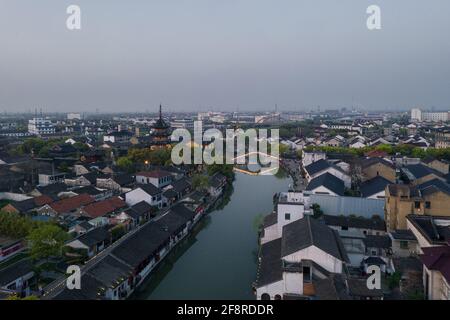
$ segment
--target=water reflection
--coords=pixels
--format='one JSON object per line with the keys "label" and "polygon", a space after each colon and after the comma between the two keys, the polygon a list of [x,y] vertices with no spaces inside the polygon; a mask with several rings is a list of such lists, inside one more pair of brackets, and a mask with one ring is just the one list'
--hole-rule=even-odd
{"label": "water reflection", "polygon": [[226,190],[222,200],[217,203],[215,208],[197,226],[194,233],[190,235],[166,257],[154,274],[141,288],[133,298],[137,299],[254,299],[252,287],[256,272],[258,233],[255,227],[255,220],[273,211],[273,194],[287,190],[292,179],[272,176],[251,176],[237,172],[234,187]]}

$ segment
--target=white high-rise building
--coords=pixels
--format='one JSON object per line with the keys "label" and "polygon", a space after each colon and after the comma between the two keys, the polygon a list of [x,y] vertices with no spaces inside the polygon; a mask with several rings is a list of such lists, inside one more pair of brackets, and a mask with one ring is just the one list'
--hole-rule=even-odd
{"label": "white high-rise building", "polygon": [[416,108],[415,108],[411,110],[411,120],[414,121],[422,121],[422,111],[420,109]]}
{"label": "white high-rise building", "polygon": [[54,134],[55,132],[55,128],[51,120],[42,118],[34,118],[30,120],[29,119],[28,128],[28,132],[35,135],[39,135]]}
{"label": "white high-rise building", "polygon": [[411,119],[412,121],[425,122],[445,122],[450,120],[450,111],[432,112],[424,112],[417,108],[415,108],[411,110]]}
{"label": "white high-rise building", "polygon": [[422,121],[439,122],[444,122],[449,120],[449,112],[426,112],[422,114]]}
{"label": "white high-rise building", "polygon": [[67,119],[70,120],[81,120],[81,114],[79,113],[68,113],[67,115]]}

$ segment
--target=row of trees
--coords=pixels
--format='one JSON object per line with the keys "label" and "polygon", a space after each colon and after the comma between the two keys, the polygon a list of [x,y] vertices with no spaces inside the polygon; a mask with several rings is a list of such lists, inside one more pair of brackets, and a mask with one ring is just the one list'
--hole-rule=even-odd
{"label": "row of trees", "polygon": [[12,153],[16,155],[28,155],[32,153],[32,152],[36,155],[40,157],[46,157],[52,147],[59,144],[65,142],[61,139],[55,139],[45,140],[38,138],[28,138],[20,145],[15,148]]}
{"label": "row of trees", "polygon": [[[65,143],[65,138],[59,139],[53,139],[45,140],[38,138],[26,138],[23,143],[12,150],[11,153],[14,155],[29,155],[33,152],[35,156],[44,157],[48,157],[50,151],[54,146]],[[88,145],[83,143],[77,142],[72,146],[79,152],[84,152],[89,149]]]}
{"label": "row of trees", "polygon": [[24,238],[30,234],[32,230],[37,228],[43,222],[34,221],[27,217],[14,213],[0,212],[0,234],[7,237],[21,239],[19,238]]}
{"label": "row of trees", "polygon": [[206,167],[206,174],[208,175],[202,174],[195,174],[192,178],[192,185],[194,189],[201,190],[207,190],[209,187],[209,177],[216,173],[220,173],[224,175],[231,182],[234,178],[234,173],[232,165],[224,165],[214,164]]}
{"label": "row of trees", "polygon": [[137,170],[141,167],[145,165],[167,165],[171,164],[171,152],[167,149],[163,149],[151,150],[148,148],[130,148],[128,152],[127,156],[120,157],[116,162],[117,166],[123,170],[131,173]]}

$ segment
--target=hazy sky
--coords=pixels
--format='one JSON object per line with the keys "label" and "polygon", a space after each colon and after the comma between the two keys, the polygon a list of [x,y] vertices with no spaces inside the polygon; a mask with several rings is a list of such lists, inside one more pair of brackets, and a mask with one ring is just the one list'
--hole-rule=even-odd
{"label": "hazy sky", "polygon": [[[445,0],[208,0],[0,0],[0,111],[24,111],[40,107],[47,111],[133,111],[155,111],[160,102],[172,111],[193,110],[270,110],[276,103],[281,110],[308,110],[319,105],[324,108],[358,105],[370,110],[381,109],[408,108],[415,106],[450,108],[450,1]],[[69,31],[66,27],[66,7],[71,4],[80,5],[82,12],[82,31]],[[382,31],[369,31],[366,26],[366,8],[372,4],[380,5],[382,12]]]}

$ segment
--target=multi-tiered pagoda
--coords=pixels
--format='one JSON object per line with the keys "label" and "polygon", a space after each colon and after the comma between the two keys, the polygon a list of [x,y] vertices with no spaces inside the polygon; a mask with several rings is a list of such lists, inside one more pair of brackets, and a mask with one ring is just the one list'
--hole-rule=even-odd
{"label": "multi-tiered pagoda", "polygon": [[171,144],[170,145],[171,141],[170,138],[171,134],[170,125],[163,119],[162,114],[162,107],[160,104],[159,113],[159,118],[152,127],[152,144],[151,148],[153,149],[170,148]]}

